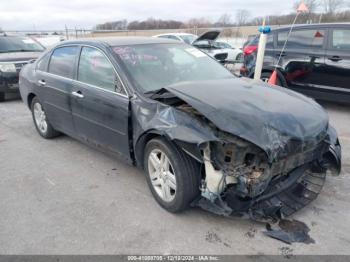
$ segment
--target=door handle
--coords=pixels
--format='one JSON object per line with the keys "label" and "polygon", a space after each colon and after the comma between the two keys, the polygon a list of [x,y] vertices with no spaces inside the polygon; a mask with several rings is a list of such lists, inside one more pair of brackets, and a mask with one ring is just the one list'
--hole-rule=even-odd
{"label": "door handle", "polygon": [[334,62],[337,62],[343,60],[343,59],[338,56],[334,56],[329,58],[328,59]]}
{"label": "door handle", "polygon": [[38,80],[39,85],[44,86],[46,85],[46,81],[44,80]]}
{"label": "door handle", "polygon": [[84,96],[81,91],[75,91],[71,93],[72,95],[78,98],[84,98]]}

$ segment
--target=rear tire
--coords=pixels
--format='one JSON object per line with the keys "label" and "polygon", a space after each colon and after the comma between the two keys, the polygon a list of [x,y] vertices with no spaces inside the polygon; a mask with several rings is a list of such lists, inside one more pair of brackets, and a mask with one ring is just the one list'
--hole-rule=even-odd
{"label": "rear tire", "polygon": [[0,92],[0,102],[6,101],[5,100],[5,93],[4,92]]}
{"label": "rear tire", "polygon": [[43,106],[37,97],[34,97],[32,101],[31,106],[32,115],[35,127],[38,132],[43,138],[48,139],[53,138],[59,135],[60,133],[53,128],[46,116],[46,114]]}
{"label": "rear tire", "polygon": [[195,160],[190,157],[174,144],[170,143],[162,138],[155,138],[148,142],[145,148],[144,161],[144,168],[146,172],[147,181],[151,191],[158,204],[168,211],[174,213],[180,212],[188,208],[190,204],[199,194],[200,176],[199,165]]}

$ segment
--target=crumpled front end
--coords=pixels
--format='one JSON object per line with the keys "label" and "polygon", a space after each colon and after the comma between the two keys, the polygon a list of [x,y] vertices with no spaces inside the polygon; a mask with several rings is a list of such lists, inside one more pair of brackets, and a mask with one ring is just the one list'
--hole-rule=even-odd
{"label": "crumpled front end", "polygon": [[[194,204],[212,212],[222,215],[249,215],[250,219],[263,220],[284,217],[292,214],[307,205],[315,199],[321,191],[325,181],[327,171],[340,172],[341,164],[341,148],[334,129],[330,127],[324,139],[314,146],[307,147],[308,143],[304,143],[303,150],[270,163],[264,151],[253,144],[229,134],[223,133],[219,142],[209,142],[203,145],[203,155],[205,170],[205,178],[202,183],[201,190],[201,196]],[[290,141],[288,146],[293,148],[293,143],[301,144],[297,141]]]}
{"label": "crumpled front end", "polygon": [[[152,103],[147,103],[148,107],[144,108],[145,102],[138,99],[132,100],[132,109],[135,116],[133,126],[136,131],[134,135],[136,158],[139,163],[142,156],[138,154],[149,134],[162,135],[171,141],[201,164],[201,180],[200,194],[193,204],[211,212],[222,215],[247,215],[254,219],[261,220],[290,215],[314,200],[322,190],[327,171],[341,172],[341,149],[336,132],[328,123],[328,117],[320,106],[304,97],[294,96],[294,103],[308,110],[304,114],[300,108],[295,112],[288,109],[271,105],[265,107],[256,94],[256,103],[239,101],[235,105],[231,100],[239,98],[232,95],[226,102],[222,94],[219,100],[213,102],[214,93],[198,99],[197,90],[192,89],[188,90],[178,86],[176,90],[172,88],[164,89],[151,96]],[[284,96],[285,91],[279,90],[282,101],[293,100],[288,95]],[[241,98],[247,100],[242,93]],[[264,93],[274,92],[268,90]],[[188,95],[192,91],[194,95]]]}

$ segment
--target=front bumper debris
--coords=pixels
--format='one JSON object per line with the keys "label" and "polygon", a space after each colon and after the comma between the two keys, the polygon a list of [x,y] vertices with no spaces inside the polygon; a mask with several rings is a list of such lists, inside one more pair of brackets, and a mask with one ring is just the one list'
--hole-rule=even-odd
{"label": "front bumper debris", "polygon": [[[327,171],[332,171],[339,174],[341,169],[341,147],[335,133],[331,129],[326,139],[318,146],[315,149],[305,153],[303,157],[291,157],[292,162],[297,164],[297,167],[292,169],[286,174],[282,173],[271,178],[268,182],[267,186],[262,193],[255,196],[242,195],[243,190],[241,190],[243,183],[240,187],[240,179],[228,181],[224,181],[224,175],[220,177],[218,171],[208,164],[208,152],[204,154],[204,160],[206,168],[210,167],[209,171],[209,175],[216,177],[216,181],[213,186],[213,179],[206,179],[202,186],[202,195],[193,202],[193,206],[198,206],[206,210],[219,215],[229,216],[233,215],[240,216],[245,216],[254,220],[261,221],[275,221],[293,214],[315,200],[322,190],[325,182]],[[286,169],[291,162],[287,162],[283,164]],[[209,188],[206,183],[211,184]]]}

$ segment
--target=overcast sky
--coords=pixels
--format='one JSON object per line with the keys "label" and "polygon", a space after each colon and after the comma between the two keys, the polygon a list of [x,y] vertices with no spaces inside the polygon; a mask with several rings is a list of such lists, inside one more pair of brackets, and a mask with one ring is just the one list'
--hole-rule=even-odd
{"label": "overcast sky", "polygon": [[91,29],[95,24],[122,19],[133,20],[144,19],[151,17],[165,19],[174,19],[183,21],[193,17],[205,17],[215,22],[221,14],[226,13],[232,14],[233,19],[237,9],[246,9],[250,11],[253,16],[260,16],[270,14],[278,14],[289,13],[292,9],[294,0],[196,0],[93,0],[0,0],[0,27],[5,30],[33,30],[34,28],[38,30],[62,30],[66,24],[70,28],[79,27],[77,28]]}

